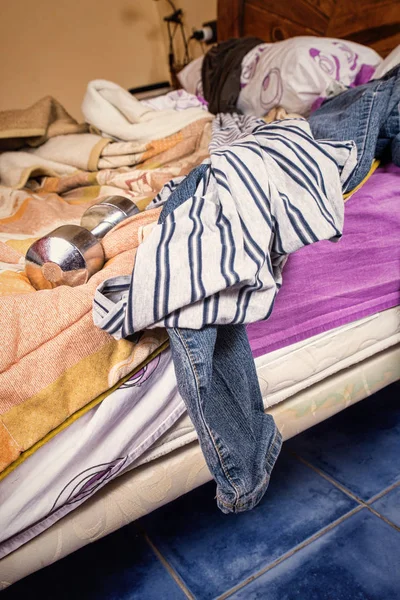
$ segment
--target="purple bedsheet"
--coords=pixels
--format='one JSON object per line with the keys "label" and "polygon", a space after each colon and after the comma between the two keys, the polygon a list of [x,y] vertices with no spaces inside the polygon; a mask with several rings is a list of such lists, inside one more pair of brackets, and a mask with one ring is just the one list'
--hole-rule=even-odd
{"label": "purple bedsheet", "polygon": [[360,190],[346,203],[343,238],[337,243],[323,241],[301,249],[289,257],[283,273],[283,284],[277,298],[270,320],[250,324],[247,329],[254,358],[261,355],[400,304],[400,169],[392,164],[378,169]]}

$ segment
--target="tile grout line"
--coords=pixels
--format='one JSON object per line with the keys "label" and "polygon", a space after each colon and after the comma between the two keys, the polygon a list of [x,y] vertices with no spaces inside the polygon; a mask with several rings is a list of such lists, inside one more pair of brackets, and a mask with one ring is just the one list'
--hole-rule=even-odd
{"label": "tile grout line", "polygon": [[[369,505],[382,497],[387,493],[400,486],[400,481],[389,486],[371,498],[368,502],[364,501],[333,478],[298,455],[295,452],[289,451],[292,456],[310,468],[333,485],[358,503],[358,506],[314,534],[309,538],[287,552],[265,567],[216,598],[216,600],[224,600],[245,587],[250,583],[312,543],[343,522],[366,507],[369,511],[395,529],[400,531],[400,527],[396,525]],[[179,575],[150,539],[146,532],[142,529],[142,534],[158,559],[178,586],[184,593],[189,600],[196,600],[195,596],[189,590]]]}
{"label": "tile grout line", "polygon": [[383,515],[370,506],[374,502],[400,485],[399,481],[386,488],[374,496],[369,501],[365,501],[360,498],[350,490],[338,482],[333,478],[317,467],[316,467],[299,455],[293,452],[289,451],[292,456],[313,470],[318,474],[358,503],[364,508],[366,508],[373,514],[381,519],[396,530],[400,532],[400,527],[388,519]]}
{"label": "tile grout line", "polygon": [[314,471],[341,491],[346,495],[357,502],[359,506],[355,507],[354,509],[312,536],[268,565],[268,566],[249,577],[221,595],[217,597],[217,600],[224,600],[233,594],[247,586],[250,583],[295,554],[348,518],[352,516],[364,508],[366,508],[373,514],[398,531],[400,531],[400,528],[369,505],[385,495],[387,493],[400,486],[400,482],[397,482],[386,488],[371,498],[368,502],[361,499],[357,495],[320,469],[313,465],[296,453],[289,450],[289,453],[295,458]]}
{"label": "tile grout line", "polygon": [[361,511],[364,507],[360,505],[354,508],[317,532],[272,562],[232,588],[231,588],[216,598],[216,600],[224,600],[245,587],[250,583],[280,564],[330,531],[355,514]]}
{"label": "tile grout line", "polygon": [[391,485],[386,488],[380,492],[373,496],[368,500],[368,504],[371,504],[385,495],[400,486],[400,481],[398,481]]}
{"label": "tile grout line", "polygon": [[368,505],[365,506],[367,507],[369,511],[389,525],[396,530],[400,532],[400,527],[383,515]]}
{"label": "tile grout line", "polygon": [[331,476],[312,464],[302,457],[294,452],[290,451],[289,452],[292,456],[311,469],[326,480],[339,489],[345,494],[360,504],[365,505],[365,502],[350,490],[337,481]]}
{"label": "tile grout line", "polygon": [[146,542],[150,547],[153,551],[158,559],[181,590],[185,593],[186,597],[190,600],[196,600],[194,596],[186,586],[184,582],[179,575],[162,554],[155,545],[144,530],[142,533]]}

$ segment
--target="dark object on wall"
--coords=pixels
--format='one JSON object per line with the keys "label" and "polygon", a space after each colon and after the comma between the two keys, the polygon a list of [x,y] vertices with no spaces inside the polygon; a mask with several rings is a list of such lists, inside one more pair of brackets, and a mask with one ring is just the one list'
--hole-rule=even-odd
{"label": "dark object on wall", "polygon": [[212,44],[217,42],[217,21],[215,20],[209,22],[203,23],[202,28],[193,31],[192,35],[190,39],[195,39],[196,41],[203,42],[208,45]]}
{"label": "dark object on wall", "polygon": [[260,38],[252,37],[247,38],[231,39],[226,41],[215,46],[205,55],[202,67],[202,80],[204,97],[209,104],[208,109],[211,113],[225,112],[230,113],[237,112],[236,104],[240,91],[240,86],[241,64],[245,55],[256,46],[264,42]]}
{"label": "dark object on wall", "polygon": [[171,86],[169,81],[164,81],[158,83],[132,88],[131,87],[128,91],[135,96],[138,100],[146,99],[165,94],[173,90]]}
{"label": "dark object on wall", "polygon": [[[167,25],[169,43],[168,60],[171,77],[171,83],[174,88],[178,88],[181,87],[177,78],[177,73],[190,62],[189,50],[182,17],[183,17],[183,11],[176,8],[172,0],[167,0],[173,9],[173,13],[163,18]],[[184,55],[182,63],[177,62],[174,49],[174,39],[179,29],[184,49]]]}

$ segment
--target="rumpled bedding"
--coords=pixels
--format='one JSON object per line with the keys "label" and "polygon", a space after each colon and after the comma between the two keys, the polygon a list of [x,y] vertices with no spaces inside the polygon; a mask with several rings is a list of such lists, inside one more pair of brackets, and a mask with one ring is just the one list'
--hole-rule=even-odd
{"label": "rumpled bedding", "polygon": [[12,150],[16,150],[25,146],[36,147],[55,136],[87,132],[88,128],[86,123],[80,124],[73,118],[57,100],[50,96],[46,96],[35,103],[31,106],[25,109],[17,109],[0,111],[0,151]]}
{"label": "rumpled bedding", "polygon": [[[164,347],[166,336],[164,330],[153,330],[131,340],[116,341],[93,325],[91,310],[95,289],[105,278],[132,273],[137,247],[149,226],[157,221],[161,209],[144,210],[154,197],[171,178],[186,175],[207,157],[211,132],[210,117],[202,111],[203,119],[190,124],[172,137],[155,144],[137,168],[107,169],[93,172],[79,171],[67,175],[31,179],[22,191],[0,185],[0,312],[2,316],[0,368],[0,470],[4,473],[24,453],[63,424],[77,411],[107,391]],[[74,288],[64,286],[50,290],[35,291],[24,273],[24,254],[32,242],[64,223],[79,224],[80,217],[87,208],[112,193],[131,198],[143,212],[124,221],[102,240],[107,261],[103,269],[92,277],[87,284]]]}
{"label": "rumpled bedding", "polygon": [[40,176],[57,177],[74,174],[78,171],[94,171],[135,166],[176,146],[181,130],[193,123],[210,117],[204,102],[182,90],[178,90],[156,99],[141,102],[114,82],[102,80],[89,81],[82,107],[87,123],[78,124],[56,100],[50,97],[44,98],[28,109],[0,112],[0,184],[22,190],[28,183],[29,179]]}
{"label": "rumpled bedding", "polygon": [[[208,159],[212,116],[200,107],[156,111],[141,104],[116,84],[99,81],[90,82],[83,113],[92,126],[90,133],[43,137],[37,150],[26,145],[21,151],[0,153],[0,310],[2,315],[0,373],[0,471],[5,472],[39,442],[67,423],[73,414],[94,401],[164,347],[166,336],[161,326],[191,326],[202,327],[206,323],[242,323],[264,318],[271,310],[280,281],[280,272],[287,254],[313,241],[340,237],[342,220],[342,188],[351,171],[352,142],[337,149],[343,157],[333,156],[334,142],[323,148],[313,140],[307,123],[301,119],[268,126],[247,116],[240,122],[229,116],[214,133],[212,159]],[[116,194],[132,199],[142,212],[115,227],[103,240],[107,263],[86,285],[75,288],[63,287],[36,292],[23,272],[25,252],[34,241],[63,224],[78,224],[83,211],[105,197]],[[160,226],[158,202],[164,202],[190,172],[206,159],[207,174],[191,204],[191,211],[175,223],[173,214]],[[171,249],[180,259],[170,264],[177,294],[164,283],[162,308],[158,303],[159,264],[155,264],[160,232],[170,243],[170,233],[177,230]],[[128,302],[128,326],[118,331],[109,327],[113,311],[120,310],[121,292],[128,295],[134,275],[138,277],[132,303]],[[186,265],[187,278],[182,277],[181,248],[187,248],[187,235],[193,224],[197,246],[192,248],[196,259]],[[95,289],[101,310],[94,315],[97,324],[120,339],[112,339],[93,324],[91,310]],[[106,281],[123,281],[118,293],[109,295]],[[211,265],[204,283],[198,276],[200,263]],[[264,293],[261,314],[251,297]],[[146,238],[140,250],[141,268],[135,268],[137,246]],[[256,201],[247,206],[242,202],[250,193]],[[197,238],[205,231],[208,236],[203,245]],[[256,206],[265,222],[261,228]],[[327,169],[320,166],[327,160],[333,162]],[[261,208],[265,200],[270,214]],[[221,257],[214,252],[222,246]],[[190,200],[180,208],[185,212]]]}
{"label": "rumpled bedding", "polygon": [[95,80],[89,82],[82,106],[82,111],[87,122],[97,130],[102,132],[104,136],[126,141],[134,140],[138,142],[144,142],[165,137],[177,132],[187,125],[197,120],[204,118],[204,111],[201,107],[189,108],[181,112],[172,109],[160,110],[153,110],[145,106],[127,91],[113,82],[102,80]]}
{"label": "rumpled bedding", "polygon": [[[354,142],[316,142],[305,119],[289,119],[269,124],[253,117],[219,115],[214,122],[210,156],[186,201],[153,229],[139,250],[137,263],[131,277],[119,277],[103,282],[95,293],[93,315],[97,325],[118,339],[125,337],[150,326],[178,327],[200,329],[207,325],[242,324],[268,318],[281,282],[281,271],[287,256],[302,247],[324,239],[338,240],[342,232],[344,206],[341,192],[356,165],[356,148]],[[170,195],[179,193],[179,188]]]}
{"label": "rumpled bedding", "polygon": [[[213,47],[206,55],[191,62],[179,72],[178,78],[184,88],[190,93],[204,95],[211,103],[209,108],[212,113],[219,104],[219,110],[231,111],[226,101],[230,89],[239,98],[232,111],[261,117],[278,104],[282,106],[288,111],[307,115],[325,99],[333,94],[337,94],[348,86],[357,86],[369,81],[378,67],[379,77],[384,74],[381,69],[382,59],[373,49],[348,40],[316,37],[312,36],[297,36],[278,42],[258,44],[246,53],[238,69],[221,71],[219,63],[212,59],[223,53],[228,41]],[[241,45],[247,38],[241,40],[230,40],[230,54],[228,62],[233,60]],[[213,79],[216,84],[209,97],[207,82]],[[397,63],[388,62],[392,67]],[[225,80],[228,73],[229,81]]]}
{"label": "rumpled bedding", "polygon": [[[0,180],[3,185],[19,189],[23,188],[31,177],[72,175],[78,171],[88,171],[93,172],[106,169],[116,169],[122,167],[131,167],[147,161],[154,157],[158,157],[155,164],[159,164],[159,155],[165,152],[170,148],[175,148],[177,143],[182,141],[182,136],[179,132],[167,137],[147,142],[129,141],[114,141],[96,134],[86,133],[78,135],[67,135],[57,136],[47,141],[39,147],[34,149],[26,148],[17,152],[5,152],[0,155]],[[203,117],[208,116],[203,112]]]}

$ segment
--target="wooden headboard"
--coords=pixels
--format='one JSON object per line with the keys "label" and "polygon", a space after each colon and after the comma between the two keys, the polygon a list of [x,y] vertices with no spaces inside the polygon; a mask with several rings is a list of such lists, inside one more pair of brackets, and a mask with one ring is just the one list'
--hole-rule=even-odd
{"label": "wooden headboard", "polygon": [[274,42],[298,35],[313,35],[348,39],[371,47],[384,57],[400,43],[400,0],[218,0],[218,40],[222,41],[233,37],[256,36],[268,42]]}

